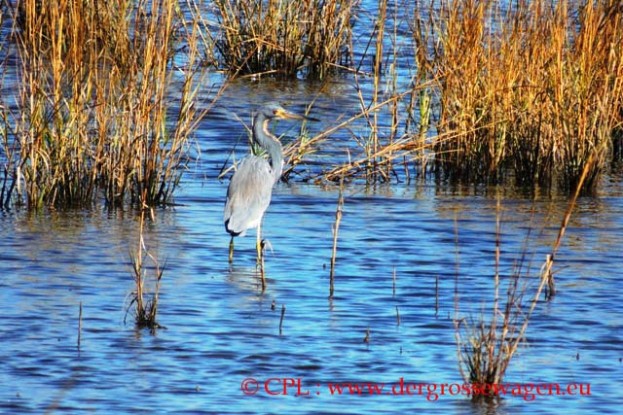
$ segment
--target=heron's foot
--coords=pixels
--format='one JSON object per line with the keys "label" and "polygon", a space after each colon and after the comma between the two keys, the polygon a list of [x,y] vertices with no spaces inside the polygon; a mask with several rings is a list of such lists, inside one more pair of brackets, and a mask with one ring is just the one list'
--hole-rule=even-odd
{"label": "heron's foot", "polygon": [[271,253],[272,251],[273,253],[273,249],[272,245],[268,239],[262,239],[261,243],[262,253],[264,253],[266,249],[269,249]]}

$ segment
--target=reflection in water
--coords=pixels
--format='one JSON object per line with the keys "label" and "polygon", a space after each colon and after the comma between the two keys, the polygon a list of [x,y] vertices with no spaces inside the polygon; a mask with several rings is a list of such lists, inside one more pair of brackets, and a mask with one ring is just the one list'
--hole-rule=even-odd
{"label": "reflection in water", "polygon": [[[256,296],[261,288],[261,279],[259,272],[256,267],[243,267],[231,266],[230,270],[227,276],[227,281],[229,282],[243,293],[250,293]],[[267,283],[272,283],[270,276],[267,275]]]}

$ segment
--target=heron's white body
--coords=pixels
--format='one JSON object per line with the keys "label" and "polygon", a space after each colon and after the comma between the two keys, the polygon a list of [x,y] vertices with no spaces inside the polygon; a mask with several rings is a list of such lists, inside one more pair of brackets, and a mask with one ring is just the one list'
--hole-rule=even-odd
{"label": "heron's white body", "polygon": [[257,156],[249,156],[241,162],[229,185],[224,213],[224,221],[228,232],[235,236],[245,236],[247,230],[257,228],[261,223],[264,214],[270,203],[274,181],[274,172],[267,159]]}

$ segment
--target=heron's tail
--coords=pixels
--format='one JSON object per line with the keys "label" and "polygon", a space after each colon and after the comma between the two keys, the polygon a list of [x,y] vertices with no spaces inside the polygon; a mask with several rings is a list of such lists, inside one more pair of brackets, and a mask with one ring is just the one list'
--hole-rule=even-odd
{"label": "heron's tail", "polygon": [[242,232],[236,232],[232,230],[229,228],[229,224],[230,220],[228,218],[224,223],[226,231],[233,237],[237,237],[237,236],[241,235]]}

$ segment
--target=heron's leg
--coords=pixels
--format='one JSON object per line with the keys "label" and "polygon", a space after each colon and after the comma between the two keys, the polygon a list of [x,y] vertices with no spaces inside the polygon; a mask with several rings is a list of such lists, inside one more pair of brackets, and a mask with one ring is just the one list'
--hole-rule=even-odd
{"label": "heron's leg", "polygon": [[256,247],[257,255],[257,267],[259,267],[260,274],[262,287],[262,291],[264,291],[266,286],[265,279],[264,264],[262,240],[261,239],[261,220],[259,226],[258,224],[257,233]]}
{"label": "heron's leg", "polygon": [[262,231],[262,224],[261,220],[259,225],[257,225],[257,229],[255,245],[255,252],[257,255],[257,261],[256,263],[258,267],[260,264],[260,260],[262,257],[262,249],[261,245],[262,239],[261,235]]}
{"label": "heron's leg", "polygon": [[264,262],[264,240],[260,241],[260,250],[261,254],[260,261],[260,271],[262,288],[262,292],[264,292],[266,287],[265,273]]}
{"label": "heron's leg", "polygon": [[232,236],[230,240],[229,249],[229,263],[231,264],[233,263],[234,245],[234,237]]}

